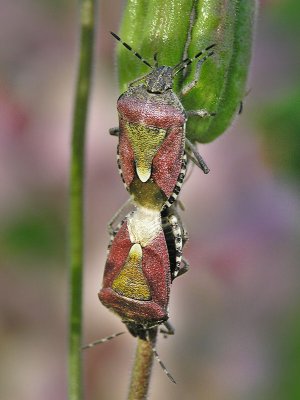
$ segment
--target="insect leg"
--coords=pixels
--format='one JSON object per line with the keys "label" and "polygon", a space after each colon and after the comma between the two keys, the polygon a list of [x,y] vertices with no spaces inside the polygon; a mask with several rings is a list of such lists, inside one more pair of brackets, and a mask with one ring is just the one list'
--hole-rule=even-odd
{"label": "insect leg", "polygon": [[164,372],[170,380],[174,383],[176,383],[176,382],[160,358],[157,351],[155,346],[155,342],[150,338],[149,330],[147,330],[146,333],[146,339],[149,343],[151,346],[153,355],[161,367]]}
{"label": "insect leg", "polygon": [[142,82],[144,79],[145,81],[145,79],[148,74],[146,74],[142,76],[135,79],[128,84],[128,88],[129,87],[136,85],[138,82]]}
{"label": "insect leg", "polygon": [[181,91],[181,95],[184,96],[190,92],[197,84],[199,80],[201,69],[204,62],[212,55],[213,55],[213,52],[211,52],[197,62],[195,76],[194,80],[183,87]]}
{"label": "insect leg", "polygon": [[162,333],[163,334],[165,338],[170,335],[174,335],[175,334],[175,330],[173,326],[167,321],[166,321],[162,324],[164,325],[166,329],[162,328],[160,329],[160,333]]}
{"label": "insect leg", "polygon": [[180,268],[177,273],[174,277],[174,279],[182,275],[188,271],[189,269],[189,264],[186,259],[182,257],[181,263],[184,265],[180,266]]}
{"label": "insect leg", "polygon": [[185,140],[186,144],[186,152],[188,156],[189,159],[195,163],[204,173],[204,174],[208,174],[210,171],[210,170],[202,157],[199,153],[196,147],[190,140],[186,138]]}
{"label": "insect leg", "polygon": [[239,102],[239,104],[238,115],[242,114],[244,106],[244,100],[249,94],[251,91],[251,89],[248,89],[243,98],[244,99]]}
{"label": "insect leg", "polygon": [[186,111],[188,117],[191,116],[197,116],[201,118],[211,117],[216,115],[216,113],[212,112],[212,113],[208,111],[205,109],[201,109],[197,110],[190,110]]}
{"label": "insect leg", "polygon": [[131,205],[132,205],[132,200],[130,197],[121,207],[113,216],[109,222],[107,228],[107,230],[110,236],[113,237],[114,237],[117,232],[118,229],[116,229],[115,224],[120,222],[123,218],[121,218],[122,214],[124,214],[124,210]]}
{"label": "insect leg", "polygon": [[114,127],[109,129],[109,134],[113,136],[117,136],[118,138],[119,134],[119,127]]}

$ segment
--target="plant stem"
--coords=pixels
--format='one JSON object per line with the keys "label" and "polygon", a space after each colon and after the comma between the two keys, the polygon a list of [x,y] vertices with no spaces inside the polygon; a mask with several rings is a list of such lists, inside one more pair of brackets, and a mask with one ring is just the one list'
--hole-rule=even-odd
{"label": "plant stem", "polygon": [[70,204],[69,227],[70,261],[70,294],[69,317],[69,379],[68,383],[69,395],[69,400],[80,400],[82,397],[82,369],[81,362],[82,310],[82,277],[84,250],[84,217],[83,213],[84,165],[85,134],[92,69],[94,28],[95,0],[81,0],[80,5],[80,39],[79,68],[77,77],[74,110],[73,115],[72,140],[72,148],[70,172]]}
{"label": "plant stem", "polygon": [[153,330],[151,333],[151,342],[147,340],[143,340],[138,338],[137,346],[135,358],[132,370],[131,380],[129,389],[128,400],[143,400],[147,398],[147,395],[150,381],[152,364],[153,364],[153,353],[152,348],[155,344],[157,335],[157,330]]}

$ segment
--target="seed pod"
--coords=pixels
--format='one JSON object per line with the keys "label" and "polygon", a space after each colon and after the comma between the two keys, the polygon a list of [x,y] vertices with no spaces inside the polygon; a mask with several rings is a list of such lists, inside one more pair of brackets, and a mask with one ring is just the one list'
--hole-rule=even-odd
{"label": "seed pod", "polygon": [[[245,95],[245,86],[250,59],[253,28],[256,4],[256,0],[232,0],[228,1],[220,0],[147,0],[128,0],[123,16],[121,28],[121,37],[146,59],[151,63],[156,53],[159,65],[173,66],[187,57],[192,58],[201,50],[212,44],[216,43],[213,56],[203,64],[198,84],[185,96],[180,97],[186,110],[195,110],[204,109],[217,114],[214,118],[200,118],[196,116],[191,116],[187,124],[187,137],[194,142],[210,142],[225,131],[238,111],[240,103]],[[137,60],[125,49],[119,46],[117,56],[120,91],[124,92],[131,81],[149,72],[147,66]],[[181,87],[194,80],[197,63],[193,63],[175,78],[173,90],[180,96]]]}

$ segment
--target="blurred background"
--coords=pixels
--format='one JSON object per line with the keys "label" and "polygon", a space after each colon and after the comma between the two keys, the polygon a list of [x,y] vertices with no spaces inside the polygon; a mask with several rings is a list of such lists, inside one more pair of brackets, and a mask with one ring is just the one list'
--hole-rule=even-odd
{"label": "blurred background", "polygon": [[[300,209],[300,87],[299,64],[300,4],[298,0],[270,0],[261,2],[248,89],[252,90],[245,100],[243,114],[237,118],[227,133],[213,143],[199,147],[212,172],[207,177],[195,169],[181,196],[186,210],[182,215],[191,238],[184,252],[191,265],[190,272],[173,284],[170,305],[171,322],[176,328],[176,335],[167,339],[160,337],[157,345],[160,356],[179,384],[173,386],[155,363],[149,399],[264,400],[300,400],[300,271],[299,267]],[[77,59],[78,21],[77,3],[66,0],[24,0],[20,2],[2,0],[0,7],[1,46],[0,59],[0,305],[0,400],[66,400],[66,368],[68,289],[67,251],[68,171],[72,106]],[[98,300],[109,237],[106,231],[107,222],[127,198],[116,167],[116,139],[108,135],[108,129],[117,124],[116,101],[118,94],[114,62],[114,41],[107,32],[117,31],[122,9],[122,0],[108,1],[100,1],[93,90],[91,98],[87,142],[86,199],[86,260],[84,276],[84,341],[89,342],[124,329],[120,320],[103,307]],[[136,341],[128,334],[84,353],[86,400],[117,400],[125,398]]]}

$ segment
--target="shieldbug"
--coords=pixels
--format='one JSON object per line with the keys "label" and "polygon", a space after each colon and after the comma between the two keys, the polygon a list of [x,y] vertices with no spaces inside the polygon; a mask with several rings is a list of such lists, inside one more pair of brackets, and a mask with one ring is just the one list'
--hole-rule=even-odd
{"label": "shieldbug", "polygon": [[[120,317],[128,330],[134,337],[138,337],[151,343],[159,325],[164,324],[165,328],[160,330],[165,334],[173,334],[174,330],[168,322],[168,307],[171,281],[188,270],[188,264],[182,257],[182,249],[187,239],[187,235],[174,206],[166,209],[161,213],[141,207],[129,214],[121,224],[112,238],[105,267],[102,288],[98,295],[102,304]],[[175,382],[160,359],[155,348],[152,343],[152,350],[157,360],[171,381]],[[116,334],[94,343],[102,343],[119,335]],[[85,347],[93,347],[93,343]]]}
{"label": "shieldbug", "polygon": [[125,186],[131,195],[135,203],[144,207],[160,210],[165,206],[170,206],[176,199],[180,191],[186,168],[185,152],[206,174],[209,169],[193,144],[186,138],[185,131],[186,121],[190,115],[196,115],[200,117],[207,117],[215,114],[204,110],[185,110],[179,98],[172,89],[175,76],[198,58],[195,80],[180,91],[182,96],[186,94],[195,86],[199,79],[201,66],[213,53],[212,48],[216,45],[212,44],[191,59],[187,58],[173,67],[167,66],[158,66],[156,54],[154,67],[126,43],[121,40],[116,34],[110,33],[147,66],[152,69],[150,73],[137,79],[129,84],[128,90],[121,95],[116,103],[119,116],[119,127],[110,129],[110,134],[119,136],[118,153],[118,166]]}
{"label": "shieldbug", "polygon": [[103,286],[99,294],[100,301],[108,308],[120,316],[130,332],[134,335],[145,339],[146,331],[163,323],[168,320],[168,306],[171,281],[188,269],[186,261],[181,267],[182,255],[182,248],[186,240],[187,236],[179,218],[176,214],[174,208],[167,209],[162,213],[140,207],[126,217],[121,226],[116,233],[110,246],[103,278]]}

